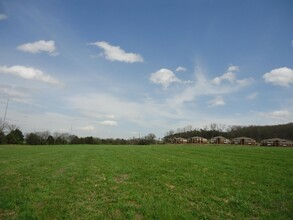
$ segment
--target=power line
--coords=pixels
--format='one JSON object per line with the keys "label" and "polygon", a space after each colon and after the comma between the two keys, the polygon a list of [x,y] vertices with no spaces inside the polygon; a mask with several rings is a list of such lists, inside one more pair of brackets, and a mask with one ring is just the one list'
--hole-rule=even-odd
{"label": "power line", "polygon": [[4,116],[3,123],[5,123],[6,119],[7,111],[9,102],[9,98],[7,98],[7,102],[5,111]]}

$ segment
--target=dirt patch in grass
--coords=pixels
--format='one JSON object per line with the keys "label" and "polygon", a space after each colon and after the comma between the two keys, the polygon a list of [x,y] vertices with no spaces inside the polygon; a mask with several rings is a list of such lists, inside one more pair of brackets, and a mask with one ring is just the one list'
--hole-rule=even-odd
{"label": "dirt patch in grass", "polygon": [[134,200],[130,200],[129,202],[128,200],[128,204],[136,208],[140,208],[141,206],[138,202]]}
{"label": "dirt patch in grass", "polygon": [[11,219],[16,218],[17,214],[15,211],[11,210],[0,210],[0,219],[1,219],[13,218]]}
{"label": "dirt patch in grass", "polygon": [[120,209],[116,209],[112,214],[113,219],[118,219],[122,218],[122,211]]}
{"label": "dirt patch in grass", "polygon": [[142,215],[137,213],[136,213],[134,217],[135,220],[143,220],[144,219]]}
{"label": "dirt patch in grass", "polygon": [[122,174],[115,176],[113,179],[117,184],[121,184],[128,180],[129,179],[129,175],[127,174]]}
{"label": "dirt patch in grass", "polygon": [[174,189],[176,187],[173,185],[168,183],[166,184],[165,185],[170,189]]}

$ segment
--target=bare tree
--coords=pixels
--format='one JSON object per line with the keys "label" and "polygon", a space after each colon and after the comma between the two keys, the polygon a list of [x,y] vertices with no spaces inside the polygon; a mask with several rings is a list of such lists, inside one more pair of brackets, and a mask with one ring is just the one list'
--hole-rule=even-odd
{"label": "bare tree", "polygon": [[175,131],[171,129],[172,130],[167,131],[165,135],[165,136],[169,136],[174,135]]}
{"label": "bare tree", "polygon": [[211,123],[210,126],[210,130],[212,131],[216,131],[217,129],[217,123]]}
{"label": "bare tree", "polygon": [[155,140],[156,136],[154,133],[151,133],[147,135],[146,134],[145,139],[153,141]]}
{"label": "bare tree", "polygon": [[217,126],[217,130],[221,132],[224,132],[227,126],[224,124],[218,123]]}
{"label": "bare tree", "polygon": [[1,119],[0,120],[0,131],[3,132],[5,132],[3,131],[7,128],[8,124]]}
{"label": "bare tree", "polygon": [[7,122],[7,128],[9,132],[13,131],[17,129],[19,129],[19,127],[18,126],[13,124],[8,124]]}
{"label": "bare tree", "polygon": [[69,142],[76,136],[69,133],[59,133],[59,137],[67,141],[68,142]]}
{"label": "bare tree", "polygon": [[207,131],[209,130],[209,127],[206,125],[205,125],[202,130]]}
{"label": "bare tree", "polygon": [[180,128],[177,128],[176,131],[176,133],[182,133],[184,130]]}
{"label": "bare tree", "polygon": [[183,130],[184,132],[188,132],[192,131],[192,125],[188,125],[184,127]]}
{"label": "bare tree", "polygon": [[39,136],[42,140],[47,140],[50,135],[51,135],[49,131],[44,131],[42,132],[35,132],[35,134]]}

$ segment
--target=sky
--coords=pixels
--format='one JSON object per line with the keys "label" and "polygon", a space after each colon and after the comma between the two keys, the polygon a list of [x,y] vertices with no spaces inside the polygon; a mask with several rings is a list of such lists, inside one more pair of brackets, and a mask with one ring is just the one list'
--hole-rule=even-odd
{"label": "sky", "polygon": [[182,128],[190,124],[194,128],[201,128],[212,123],[218,123],[227,125],[269,125],[293,122],[293,1],[289,0],[159,0],[37,0],[0,0],[0,117],[3,122],[8,99],[6,121],[19,127],[24,133],[40,131],[63,132],[84,136],[123,138],[137,137],[153,133],[162,138],[170,129]]}

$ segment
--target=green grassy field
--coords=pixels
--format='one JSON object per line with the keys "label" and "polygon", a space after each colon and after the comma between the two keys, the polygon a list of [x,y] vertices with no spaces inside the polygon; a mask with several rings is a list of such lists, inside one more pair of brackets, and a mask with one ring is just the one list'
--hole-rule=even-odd
{"label": "green grassy field", "polygon": [[293,148],[277,148],[222,146],[161,145],[155,146],[91,146],[0,146],[0,219],[111,219],[293,219]]}

